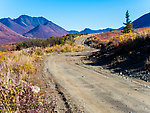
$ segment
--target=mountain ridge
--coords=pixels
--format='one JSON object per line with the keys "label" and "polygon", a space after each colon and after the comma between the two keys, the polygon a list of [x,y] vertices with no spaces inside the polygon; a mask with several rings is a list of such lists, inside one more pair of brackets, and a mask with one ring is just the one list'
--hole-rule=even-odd
{"label": "mountain ridge", "polygon": [[20,25],[15,22],[10,18],[3,18],[1,19],[0,20],[1,24],[2,23],[17,33],[22,34],[28,31],[27,30],[25,27],[24,27]]}
{"label": "mountain ridge", "polygon": [[103,29],[93,30],[89,28],[84,28],[86,29],[79,31],[73,30],[67,31],[70,33],[81,33],[86,34],[86,33],[90,34],[93,33],[97,33],[108,32],[112,29],[113,30],[122,30],[122,27],[121,27],[117,29],[109,28]]}
{"label": "mountain ridge", "polygon": [[150,13],[146,13],[148,14],[145,14],[141,16],[137,19],[134,21],[133,22],[133,28],[139,28],[150,27]]}
{"label": "mountain ridge", "polygon": [[[1,22],[12,30],[24,36],[31,36],[31,38],[42,38],[40,39],[46,38],[50,38],[52,36],[62,36],[68,34],[68,32],[64,29],[51,21],[50,21],[47,19],[43,17],[33,17],[26,15],[23,15],[19,16],[19,17],[15,19],[7,18],[0,19],[0,23]],[[44,27],[39,28],[41,29],[39,30],[41,31],[37,31],[36,26],[37,28],[39,25],[43,25],[47,27]],[[48,30],[50,31],[45,32],[45,31],[44,28],[48,28],[47,29]],[[34,33],[33,31],[34,29],[36,30],[36,32],[34,31]],[[41,33],[40,35],[40,32],[43,33],[42,35]],[[44,29],[42,30],[41,28],[42,28]],[[50,27],[49,29],[48,26]],[[33,33],[33,34],[32,35],[32,31]],[[45,33],[47,34],[44,34],[44,32]],[[50,32],[48,33],[46,32]],[[28,34],[29,33],[31,34]],[[39,35],[36,35],[37,34]],[[44,37],[45,36],[47,37]]]}

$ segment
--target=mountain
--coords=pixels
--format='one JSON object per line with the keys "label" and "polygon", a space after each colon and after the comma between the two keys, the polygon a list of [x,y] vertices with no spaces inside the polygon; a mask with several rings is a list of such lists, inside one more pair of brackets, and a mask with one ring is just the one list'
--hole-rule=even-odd
{"label": "mountain", "polygon": [[[80,31],[72,30],[67,32],[72,33],[81,33],[86,34],[86,33],[90,34],[95,33],[108,32],[109,32],[111,28],[101,29],[97,30],[93,30],[89,28],[85,28],[84,30]],[[117,29],[111,29],[114,30],[119,30]]]}
{"label": "mountain", "polygon": [[114,30],[119,30],[117,29],[107,28],[106,29],[102,29],[98,30],[98,34],[100,32],[110,32],[111,29]]}
{"label": "mountain", "polygon": [[68,31],[68,33],[78,33],[80,32],[75,30],[72,30]]}
{"label": "mountain", "polygon": [[68,34],[68,32],[66,30],[50,21],[43,17],[33,17],[26,15],[22,15],[15,19],[7,18],[0,19],[0,44],[13,42],[17,42],[28,39],[24,37],[40,38],[42,39],[51,37],[52,36],[62,36]]}
{"label": "mountain", "polygon": [[26,38],[19,34],[15,32],[0,22],[0,44],[12,43],[13,42],[18,42],[26,40],[28,38]]}
{"label": "mountain", "polygon": [[92,33],[96,33],[98,31],[96,30],[91,30],[90,28],[86,28],[83,30],[79,32],[84,34],[88,33],[91,34]]}
{"label": "mountain", "polygon": [[149,13],[147,14],[146,14],[140,17],[134,21],[133,22],[133,28],[139,28],[150,27],[150,13]]}
{"label": "mountain", "polygon": [[13,21],[22,26],[26,28],[27,30],[28,28],[28,31],[38,26],[38,25],[47,23],[49,20],[48,20],[43,17],[33,17],[26,15],[22,15],[16,19],[13,20]]}
{"label": "mountain", "polygon": [[10,18],[2,18],[4,19],[0,19],[0,22],[7,26],[8,27],[12,30],[16,32],[16,33],[23,34],[29,30],[24,27],[20,25],[15,22]]}
{"label": "mountain", "polygon": [[50,21],[43,17],[33,17],[26,15],[23,15],[19,16],[19,17],[15,19],[7,18],[0,19],[0,22],[9,28],[17,33],[18,33],[25,36],[29,36],[33,38],[39,38],[43,39],[44,38],[48,38],[52,36],[62,36],[68,34],[68,32],[64,29]]}
{"label": "mountain", "polygon": [[55,24],[50,21],[44,24],[41,24],[34,28],[28,32],[23,35],[29,37],[44,39],[47,38],[50,38],[52,36],[62,36],[67,34],[68,32],[62,28]]}
{"label": "mountain", "polygon": [[116,30],[118,31],[123,30],[125,26],[123,26],[117,29]]}
{"label": "mountain", "polygon": [[68,34],[68,32],[64,29],[50,21],[43,17],[33,17],[25,15],[23,15],[18,18],[14,20],[13,21],[22,26],[26,28],[27,30],[28,28],[28,32],[27,32],[22,35],[27,36],[34,38],[39,38],[43,39],[44,38],[48,38],[52,36],[62,36]]}
{"label": "mountain", "polygon": [[[150,13],[149,13],[147,14],[146,14],[140,17],[134,21],[133,22],[133,28],[136,28],[134,29],[139,28],[150,27]],[[88,32],[89,34],[94,33],[108,32],[109,32],[111,28],[101,29],[97,30],[93,30],[89,28],[85,28],[84,30],[80,31],[80,33],[84,33],[84,34]],[[124,26],[122,27],[121,27],[117,29],[111,29],[114,30],[123,30]],[[69,31],[69,33],[71,32],[73,31]]]}

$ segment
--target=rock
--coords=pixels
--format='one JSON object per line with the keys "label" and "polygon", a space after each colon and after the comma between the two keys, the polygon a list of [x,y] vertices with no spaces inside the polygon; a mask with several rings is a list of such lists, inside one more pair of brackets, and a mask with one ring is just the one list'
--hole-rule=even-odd
{"label": "rock", "polygon": [[122,72],[120,72],[119,75],[122,75]]}
{"label": "rock", "polygon": [[37,86],[31,86],[31,88],[34,93],[38,93],[40,90],[41,89]]}

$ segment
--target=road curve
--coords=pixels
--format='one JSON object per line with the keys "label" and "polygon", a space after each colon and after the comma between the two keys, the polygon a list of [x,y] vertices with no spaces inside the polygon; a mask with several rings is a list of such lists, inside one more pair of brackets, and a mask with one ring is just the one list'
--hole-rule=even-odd
{"label": "road curve", "polygon": [[[47,64],[49,72],[51,73],[56,80],[65,90],[71,97],[72,101],[76,104],[82,109],[83,109],[85,113],[150,113],[150,89],[136,83],[129,79],[120,77],[120,76],[113,74],[112,75],[109,71],[101,70],[100,72],[96,72],[91,69],[88,69],[83,67],[79,65],[76,64],[80,62],[80,58],[84,55],[88,54],[89,53],[85,51],[83,52],[65,53],[57,55],[50,55],[47,59]],[[81,39],[79,39],[78,43],[82,43],[83,45],[83,41],[88,37],[84,37]]]}

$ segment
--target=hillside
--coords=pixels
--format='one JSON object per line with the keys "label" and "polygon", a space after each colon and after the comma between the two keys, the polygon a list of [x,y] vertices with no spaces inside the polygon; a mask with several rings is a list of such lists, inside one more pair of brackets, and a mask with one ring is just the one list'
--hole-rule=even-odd
{"label": "hillside", "polygon": [[0,23],[0,44],[4,44],[12,42],[18,42],[28,39],[19,34],[15,32],[6,26],[4,24]]}
{"label": "hillside", "polygon": [[135,29],[135,33],[130,33],[124,34],[119,31],[115,31],[106,33],[100,33],[87,39],[85,43],[92,47],[99,49],[99,51],[94,53],[91,54],[93,55],[88,56],[89,59],[93,61],[93,65],[98,65],[118,73],[124,76],[127,76],[136,78],[144,80],[148,82],[149,80],[150,82],[150,72],[149,74],[150,68],[150,57],[149,59],[150,53],[150,28],[138,28],[140,29]]}
{"label": "hillside", "polygon": [[29,37],[30,37],[43,39],[48,38],[52,36],[62,36],[67,34],[69,32],[66,31],[62,28],[51,22],[48,22],[44,24],[45,25],[41,24],[39,25],[23,35]]}
{"label": "hillside", "polygon": [[140,17],[134,21],[133,22],[133,27],[135,28],[139,28],[150,27],[150,13],[146,14]]}
{"label": "hillside", "polygon": [[10,18],[2,18],[4,19],[0,19],[1,24],[2,23],[9,28],[17,33],[22,34],[23,34],[29,30],[24,27],[20,25],[15,22]]}

